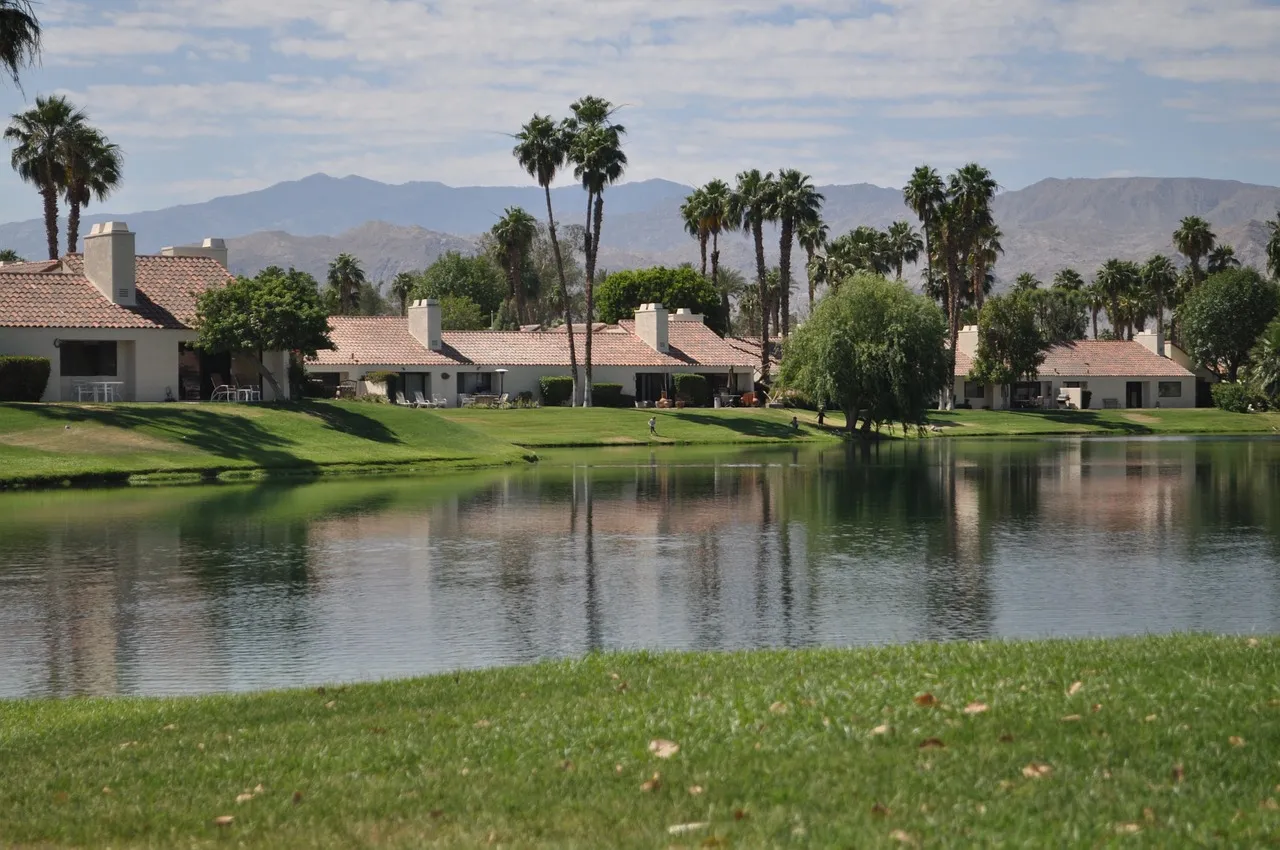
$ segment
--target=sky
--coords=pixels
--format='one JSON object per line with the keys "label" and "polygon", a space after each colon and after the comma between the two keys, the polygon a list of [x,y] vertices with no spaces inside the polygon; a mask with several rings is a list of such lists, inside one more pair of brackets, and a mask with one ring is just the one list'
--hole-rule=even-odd
{"label": "sky", "polygon": [[[21,88],[0,84],[0,110],[12,115],[50,92],[67,95],[126,152],[125,186],[101,209],[124,212],[202,201],[320,172],[389,181],[436,180],[452,185],[515,185],[529,182],[510,155],[511,135],[536,112],[562,117],[575,98],[591,92],[621,104],[632,180],[663,178],[692,184],[752,167],[804,169],[820,184],[865,182],[896,187],[923,161],[945,170],[972,159],[989,167],[1003,187],[1013,190],[1047,177],[1198,176],[1280,184],[1280,0],[566,0],[36,0],[46,34],[42,65],[23,74]],[[0,221],[34,218],[39,212],[37,195],[6,169],[0,175]]]}

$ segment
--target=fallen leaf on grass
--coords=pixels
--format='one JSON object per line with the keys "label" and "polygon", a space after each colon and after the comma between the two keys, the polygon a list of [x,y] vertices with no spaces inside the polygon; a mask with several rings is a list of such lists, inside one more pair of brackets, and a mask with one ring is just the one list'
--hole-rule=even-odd
{"label": "fallen leaf on grass", "polygon": [[168,724],[163,727],[163,731],[173,731],[178,728],[176,724]]}
{"label": "fallen leaf on grass", "polygon": [[641,790],[644,792],[650,792],[658,790],[661,787],[660,774],[655,772],[650,779],[641,784]]}
{"label": "fallen leaf on grass", "polygon": [[789,709],[788,705],[784,702],[778,701],[770,705],[769,709],[770,713],[777,715],[784,715],[788,713]]}
{"label": "fallen leaf on grass", "polygon": [[1273,811],[1280,810],[1280,802],[1279,804],[1275,798],[1268,798],[1261,803],[1261,808]]}
{"label": "fallen leaf on grass", "polygon": [[1067,691],[1067,695],[1072,696],[1079,692],[1083,686],[1083,682],[1077,680],[1070,685]]}
{"label": "fallen leaf on grass", "polygon": [[919,749],[941,749],[946,747],[943,741],[937,738],[929,738],[922,741],[918,746]]}
{"label": "fallen leaf on grass", "polygon": [[739,808],[734,811],[734,819],[739,821],[744,820],[749,818],[749,814],[746,810]]}
{"label": "fallen leaf on grass", "polygon": [[629,686],[627,682],[623,681],[617,686],[616,691],[620,693],[627,691]]}
{"label": "fallen leaf on grass", "polygon": [[329,701],[324,704],[325,709],[334,709],[336,706],[336,701]]}
{"label": "fallen leaf on grass", "polygon": [[205,750],[205,744],[201,742],[202,743],[197,743],[197,748],[200,752]]}
{"label": "fallen leaf on grass", "polygon": [[560,765],[560,769],[567,772],[574,770],[574,763],[570,760],[564,760]]}
{"label": "fallen leaf on grass", "polygon": [[235,801],[238,804],[244,803],[249,801],[254,798],[254,794],[246,792],[247,793],[242,793],[236,796]]}
{"label": "fallen leaf on grass", "polygon": [[1150,823],[1154,823],[1156,818],[1155,812],[1152,808],[1148,807],[1144,807],[1143,811],[1143,815],[1145,820]]}
{"label": "fallen leaf on grass", "polygon": [[649,742],[648,749],[655,757],[662,759],[669,759],[679,752],[680,748],[678,744],[672,741],[661,739],[655,739]]}
{"label": "fallen leaf on grass", "polygon": [[1012,743],[1014,740],[1014,736],[1009,733],[1005,733],[1000,736],[998,740],[1002,743]]}
{"label": "fallen leaf on grass", "polygon": [[1185,771],[1184,766],[1180,763],[1173,765],[1171,773],[1172,781],[1175,783],[1179,783],[1183,781],[1185,777]]}
{"label": "fallen leaf on grass", "polygon": [[486,719],[481,719],[476,721],[473,728],[481,729],[488,728],[492,725],[490,721]]}
{"label": "fallen leaf on grass", "polygon": [[933,707],[937,705],[938,701],[932,693],[927,692],[915,697],[914,701],[918,706],[925,707]]}
{"label": "fallen leaf on grass", "polygon": [[983,713],[989,710],[989,706],[987,704],[980,702],[972,702],[964,707],[963,712],[967,715],[974,715]]}
{"label": "fallen leaf on grass", "polygon": [[619,673],[612,672],[608,674],[611,679],[616,681],[620,679]]}
{"label": "fallen leaf on grass", "polygon": [[701,795],[704,791],[703,787],[699,785],[693,785],[688,787],[688,793],[694,796]]}
{"label": "fallen leaf on grass", "polygon": [[444,811],[440,809],[434,809],[429,812],[429,816],[434,819],[438,819],[444,815]]}
{"label": "fallen leaf on grass", "polygon": [[1156,720],[1158,716],[1156,714],[1152,714],[1144,717],[1144,722],[1152,722]]}
{"label": "fallen leaf on grass", "polygon": [[1099,703],[1091,705],[1091,711],[1094,713],[1100,712],[1103,706]]}
{"label": "fallen leaf on grass", "polygon": [[892,812],[890,808],[876,801],[871,808],[871,813],[878,816],[885,817],[889,816]]}
{"label": "fallen leaf on grass", "polygon": [[1245,741],[1242,737],[1236,736],[1230,736],[1228,740],[1232,747],[1242,747],[1245,745]]}
{"label": "fallen leaf on grass", "polygon": [[908,833],[900,829],[892,831],[889,835],[889,838],[903,844],[912,845],[916,845],[916,839]]}
{"label": "fallen leaf on grass", "polygon": [[1042,778],[1051,775],[1053,769],[1050,765],[1036,762],[1032,762],[1022,768],[1022,773],[1024,777],[1034,779]]}
{"label": "fallen leaf on grass", "polygon": [[1075,722],[1082,720],[1081,715],[1077,714],[1071,714],[1061,718],[1061,722]]}
{"label": "fallen leaf on grass", "polygon": [[105,795],[110,795],[113,793],[112,789],[108,786],[104,786],[101,792]]}
{"label": "fallen leaf on grass", "polygon": [[231,825],[234,821],[234,817],[229,815],[224,815],[222,816],[218,816],[213,819],[213,824],[220,827],[226,827]]}
{"label": "fallen leaf on grass", "polygon": [[619,775],[623,773],[623,767],[621,763],[617,763],[615,766],[615,773]]}
{"label": "fallen leaf on grass", "polygon": [[710,826],[709,822],[696,822],[673,825],[668,827],[668,833],[672,835],[680,835],[704,829]]}
{"label": "fallen leaf on grass", "polygon": [[253,790],[253,794],[260,794],[264,792],[264,786],[261,784],[257,784]]}
{"label": "fallen leaf on grass", "polygon": [[301,804],[303,796],[301,791],[295,791],[292,796],[292,801],[295,806]]}
{"label": "fallen leaf on grass", "polygon": [[1115,830],[1117,834],[1135,834],[1141,831],[1141,826],[1136,823],[1122,823],[1115,826]]}
{"label": "fallen leaf on grass", "polygon": [[872,729],[870,734],[875,735],[882,735],[886,734],[890,731],[890,727],[886,724],[882,724]]}
{"label": "fallen leaf on grass", "polygon": [[1246,645],[1250,647],[1255,647],[1259,646],[1259,640],[1255,638],[1250,638],[1246,641]]}

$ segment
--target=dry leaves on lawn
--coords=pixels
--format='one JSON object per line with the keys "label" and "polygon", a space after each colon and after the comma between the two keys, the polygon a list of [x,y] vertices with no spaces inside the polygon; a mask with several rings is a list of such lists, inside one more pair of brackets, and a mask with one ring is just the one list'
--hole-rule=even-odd
{"label": "dry leaves on lawn", "polygon": [[788,705],[784,702],[779,701],[773,703],[769,708],[770,712],[776,715],[784,715],[788,713],[789,709]]}
{"label": "dry leaves on lawn", "polygon": [[1141,826],[1136,823],[1122,823],[1115,826],[1115,831],[1119,834],[1135,834],[1141,831]]}
{"label": "dry leaves on lawn", "polygon": [[878,816],[885,817],[889,816],[892,812],[890,808],[877,801],[871,808],[871,813]]}
{"label": "dry leaves on lawn", "polygon": [[220,827],[226,827],[231,825],[234,821],[234,817],[229,815],[224,815],[222,816],[218,816],[213,819],[213,824]]}
{"label": "dry leaves on lawn", "polygon": [[239,804],[253,800],[254,794],[246,792],[237,795],[235,799],[235,803]]}
{"label": "dry leaves on lawn", "polygon": [[1082,720],[1081,715],[1077,714],[1070,714],[1072,715],[1067,715],[1061,718],[1061,722],[1074,722]]}
{"label": "dry leaves on lawn", "polygon": [[679,752],[680,748],[678,744],[672,741],[661,739],[655,739],[649,742],[648,749],[655,757],[662,759],[669,759]]}
{"label": "dry leaves on lawn", "polygon": [[987,704],[980,702],[972,702],[965,706],[963,712],[967,715],[974,715],[983,713],[989,710],[989,706]]}
{"label": "dry leaves on lawn", "polygon": [[935,737],[923,740],[918,746],[919,749],[940,749],[945,748],[944,742]]}
{"label": "dry leaves on lawn", "polygon": [[660,774],[655,772],[650,779],[641,784],[641,790],[644,792],[650,792],[658,790],[661,787]]}
{"label": "dry leaves on lawn", "polygon": [[1083,682],[1077,680],[1072,683],[1069,687],[1067,691],[1067,695],[1074,695],[1080,691],[1083,686]]}
{"label": "dry leaves on lawn", "polygon": [[1280,810],[1280,802],[1279,804],[1275,798],[1268,798],[1260,804],[1261,808],[1272,811]]}
{"label": "dry leaves on lawn", "polygon": [[1048,764],[1036,762],[1032,762],[1022,768],[1022,773],[1024,777],[1034,779],[1049,777],[1052,773],[1052,767]]}
{"label": "dry leaves on lawn", "polygon": [[1238,736],[1230,736],[1228,740],[1232,747],[1242,747],[1245,745],[1245,741],[1242,737]]}
{"label": "dry leaves on lawn", "polygon": [[701,795],[704,791],[703,787],[699,785],[693,785],[688,787],[688,793],[694,796]]}
{"label": "dry leaves on lawn", "polygon": [[1175,783],[1179,783],[1183,781],[1185,777],[1185,771],[1184,766],[1180,763],[1178,763],[1173,766],[1171,773],[1172,781]]}
{"label": "dry leaves on lawn", "polygon": [[492,725],[490,721],[486,719],[481,719],[476,721],[473,728],[480,729],[488,728]]}
{"label": "dry leaves on lawn", "polygon": [[875,735],[882,735],[886,734],[890,731],[890,727],[886,724],[882,724],[872,729],[870,734]]}
{"label": "dry leaves on lawn", "polygon": [[916,839],[908,833],[900,829],[892,831],[888,837],[903,844],[915,846],[916,842]]}
{"label": "dry leaves on lawn", "polygon": [[918,706],[925,707],[935,707],[938,703],[937,698],[931,693],[926,692],[915,697],[914,701]]}

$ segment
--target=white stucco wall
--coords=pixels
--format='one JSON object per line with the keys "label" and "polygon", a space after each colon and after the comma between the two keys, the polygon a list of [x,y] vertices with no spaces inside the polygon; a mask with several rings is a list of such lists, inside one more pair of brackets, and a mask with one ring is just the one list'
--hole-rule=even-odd
{"label": "white stucco wall", "polygon": [[[1117,408],[1128,408],[1127,385],[1131,379],[1119,377],[1077,376],[1055,375],[1051,377],[1042,375],[1040,379],[1041,383],[1050,385],[1049,398],[1055,398],[1065,383],[1076,382],[1091,393],[1090,409],[1099,410],[1105,408],[1107,399],[1115,399]],[[1142,408],[1195,408],[1195,377],[1187,376],[1162,378],[1135,378],[1143,385]],[[999,386],[986,386],[984,396],[965,399],[965,378],[956,378],[954,388],[957,403],[969,402],[974,408],[987,407],[991,409],[1003,409],[1007,407],[1010,396],[1004,395]],[[1159,383],[1177,383],[1182,390],[1179,397],[1159,397]]]}
{"label": "white stucco wall", "polygon": [[60,352],[54,344],[54,339],[93,341],[117,341],[117,372],[115,376],[89,377],[85,380],[118,380],[124,382],[124,401],[163,401],[168,387],[176,398],[179,392],[178,377],[178,352],[180,343],[194,340],[197,336],[191,331],[154,330],[148,331],[101,329],[47,329],[3,328],[0,332],[0,353],[18,355],[48,357],[51,363],[51,375],[43,401],[75,401],[72,376],[61,377]]}

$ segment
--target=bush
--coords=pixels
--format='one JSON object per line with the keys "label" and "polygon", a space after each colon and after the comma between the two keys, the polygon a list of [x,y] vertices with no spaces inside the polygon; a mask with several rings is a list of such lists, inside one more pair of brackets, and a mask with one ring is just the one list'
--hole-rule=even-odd
{"label": "bush", "polygon": [[598,407],[620,407],[624,406],[623,388],[621,384],[611,383],[600,383],[592,385],[592,405]]}
{"label": "bush", "polygon": [[570,403],[573,390],[573,378],[568,376],[549,376],[540,378],[539,385],[544,406],[563,406]]}
{"label": "bush", "polygon": [[705,375],[681,373],[673,375],[673,381],[677,400],[682,400],[688,405],[702,407],[708,406],[710,402],[710,392]]}
{"label": "bush", "polygon": [[0,401],[37,402],[43,397],[51,372],[51,362],[48,358],[24,356],[0,356]]}
{"label": "bush", "polygon": [[372,383],[380,383],[389,384],[399,376],[399,373],[391,371],[377,371],[364,374],[364,381]]}
{"label": "bush", "polygon": [[1224,383],[1215,384],[1212,388],[1212,398],[1216,407],[1227,412],[1244,413],[1249,412],[1249,406],[1252,400],[1252,395],[1246,386],[1240,383]]}

